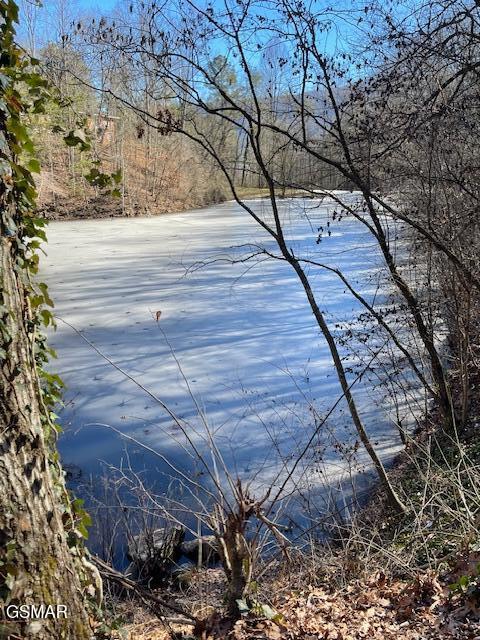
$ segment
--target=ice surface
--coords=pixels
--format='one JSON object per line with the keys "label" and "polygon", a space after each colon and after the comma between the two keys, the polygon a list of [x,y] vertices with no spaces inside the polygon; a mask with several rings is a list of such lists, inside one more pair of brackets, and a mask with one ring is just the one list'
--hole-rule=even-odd
{"label": "ice surface", "polygon": [[[206,209],[163,217],[55,222],[48,227],[48,256],[42,260],[42,277],[49,284],[56,315],[70,323],[107,356],[168,405],[188,426],[190,435],[202,452],[209,450],[205,430],[171,350],[179,361],[199,407],[203,410],[227,465],[245,479],[255,478],[266,485],[281,467],[280,459],[293,455],[311,436],[313,420],[307,404],[313,403],[320,414],[327,411],[341,394],[327,346],[316,325],[298,279],[287,263],[263,256],[233,264],[230,258],[242,259],[262,246],[275,253],[275,242],[236,204],[232,202]],[[189,473],[196,465],[182,446],[186,441],[173,421],[154,400],[113,367],[61,319],[51,341],[59,356],[52,366],[66,382],[65,408],[60,412],[65,431],[58,442],[64,461],[96,474],[101,460],[118,465],[127,445],[115,432],[93,423],[109,424],[148,445]],[[329,217],[336,205],[290,198],[281,204],[288,243],[298,255],[341,268],[369,299],[380,302],[381,262],[372,239],[361,223],[349,218],[334,222]],[[307,265],[317,297],[331,324],[353,318],[360,308],[333,273]],[[353,387],[366,425],[384,459],[392,456],[399,446],[397,435],[365,384]],[[130,462],[138,469],[146,468],[148,478],[167,482],[168,467],[159,459],[129,443]],[[328,430],[341,440],[352,440],[352,427],[343,403],[328,422]],[[323,454],[323,476],[341,473],[336,452],[328,448]],[[247,203],[266,220],[271,219],[267,204],[259,200]],[[305,460],[310,464],[315,453],[320,451],[321,438]],[[325,229],[317,245],[318,227]]]}

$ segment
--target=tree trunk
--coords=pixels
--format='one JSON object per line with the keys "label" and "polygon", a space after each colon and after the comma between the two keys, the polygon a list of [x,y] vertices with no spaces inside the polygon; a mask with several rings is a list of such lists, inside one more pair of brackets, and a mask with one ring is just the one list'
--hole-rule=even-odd
{"label": "tree trunk", "polygon": [[393,509],[400,513],[407,510],[391,483],[383,464],[370,440],[357,409],[336,344],[335,340],[329,329],[324,317],[317,303],[309,281],[299,262],[287,254],[283,247],[281,247],[284,255],[298,275],[308,299],[311,309],[319,327],[328,344],[338,378],[354,424],[360,439],[372,461],[386,495],[388,502]]}
{"label": "tree trunk", "polygon": [[237,514],[229,514],[226,521],[224,534],[222,539],[222,543],[219,548],[223,566],[227,577],[227,587],[225,597],[228,613],[234,619],[240,616],[238,601],[245,598],[248,585],[251,579],[251,563],[245,539],[245,527],[248,516],[247,517],[241,508]]}
{"label": "tree trunk", "polygon": [[[62,473],[58,464],[52,461],[42,426],[43,405],[34,357],[34,327],[27,294],[20,275],[22,268],[16,260],[16,238],[1,221],[0,253],[0,354],[0,601],[1,631],[12,638],[61,639],[83,640],[92,637],[84,602],[80,573],[81,555],[77,549],[77,559],[69,548],[63,520],[71,521],[69,508],[62,510],[62,500],[66,495]],[[14,615],[13,605],[63,605],[67,607],[66,617],[42,619],[11,620],[9,614]],[[16,219],[15,203],[11,201],[11,193],[0,180],[0,213],[11,211]],[[0,117],[0,134],[5,133],[4,122]]]}
{"label": "tree trunk", "polygon": [[444,368],[435,344],[434,338],[425,323],[418,300],[410,288],[407,282],[400,274],[397,265],[389,247],[388,241],[374,205],[369,195],[369,191],[364,189],[363,194],[368,206],[369,213],[377,234],[377,240],[394,283],[403,297],[415,322],[416,328],[429,357],[432,375],[437,389],[437,398],[443,421],[444,430],[452,432],[455,427],[456,421],[455,410]]}

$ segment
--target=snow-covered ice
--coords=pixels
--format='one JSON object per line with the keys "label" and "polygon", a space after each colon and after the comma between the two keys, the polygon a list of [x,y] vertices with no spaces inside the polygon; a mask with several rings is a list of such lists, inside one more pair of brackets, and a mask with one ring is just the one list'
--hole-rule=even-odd
{"label": "snow-covered ice", "polygon": [[[275,242],[233,202],[201,210],[159,217],[58,222],[49,224],[47,257],[43,259],[41,276],[49,285],[57,316],[72,325],[111,360],[167,404],[176,415],[189,422],[189,433],[202,451],[206,451],[205,431],[198,416],[198,406],[204,413],[227,465],[247,479],[260,472],[256,480],[266,483],[279,468],[280,457],[291,454],[311,437],[313,420],[307,404],[314,403],[320,413],[328,411],[341,393],[327,347],[313,318],[303,290],[288,264],[263,256],[232,264],[230,258],[245,258],[255,244],[275,252]],[[93,424],[104,423],[136,438],[190,473],[194,462],[181,446],[184,441],[173,421],[154,400],[110,364],[61,319],[51,341],[59,356],[51,366],[66,382],[65,406],[60,413],[65,432],[58,441],[64,461],[96,474],[101,460],[118,465],[127,445],[113,430]],[[282,210],[289,244],[297,254],[341,268],[369,299],[380,301],[381,261],[367,230],[353,219],[326,222],[334,206],[293,199],[283,201]],[[360,309],[333,273],[309,265],[308,270],[320,304],[331,324],[353,318]],[[400,445],[395,432],[366,386],[354,386],[366,425],[384,459],[393,455]],[[130,462],[138,469],[146,467],[148,478],[158,480],[169,468],[159,459],[129,443]],[[343,403],[327,424],[340,440],[352,440],[352,429]],[[324,472],[333,474],[339,471],[335,452],[324,452]],[[268,205],[259,200],[248,202],[256,211],[268,218]],[[179,363],[195,398],[188,393]],[[321,242],[317,244],[318,228],[324,226]]]}

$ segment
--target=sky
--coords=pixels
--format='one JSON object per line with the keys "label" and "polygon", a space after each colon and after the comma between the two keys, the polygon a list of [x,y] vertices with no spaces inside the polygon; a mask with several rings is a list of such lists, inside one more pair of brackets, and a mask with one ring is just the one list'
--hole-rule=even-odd
{"label": "sky", "polygon": [[[40,4],[36,7],[30,0],[17,0],[20,9],[19,16],[19,24],[17,28],[18,39],[21,44],[34,53],[47,42],[52,39],[55,29],[58,24],[59,7],[63,6],[65,11],[67,23],[76,20],[84,14],[89,17],[108,14],[115,6],[128,5],[131,0],[39,0]],[[32,30],[28,28],[29,23],[34,25],[32,37]]]}
{"label": "sky", "polygon": [[[32,0],[17,0],[20,8],[20,23],[17,30],[20,43],[35,54],[47,42],[54,39],[54,34],[60,20],[64,20],[68,23],[83,18],[87,20],[92,17],[98,17],[109,14],[116,7],[128,7],[132,0],[36,0],[39,4],[35,10],[31,8],[35,6]],[[335,0],[335,6],[339,8],[350,0]],[[348,22],[343,21],[341,26],[344,31]],[[33,18],[34,29],[29,28]],[[60,14],[64,18],[59,18]],[[326,4],[328,0],[324,0]]]}
{"label": "sky", "polygon": [[[114,7],[117,3],[120,4],[122,0],[77,0],[78,7],[85,10],[99,9],[107,11]],[[128,0],[123,0],[126,5]]]}

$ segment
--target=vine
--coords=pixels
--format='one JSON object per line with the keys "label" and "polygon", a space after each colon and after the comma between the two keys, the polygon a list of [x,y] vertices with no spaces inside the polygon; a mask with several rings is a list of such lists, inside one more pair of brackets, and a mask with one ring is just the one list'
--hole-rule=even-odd
{"label": "vine", "polygon": [[[49,451],[50,470],[54,479],[63,513],[62,517],[69,546],[77,549],[76,554],[85,559],[84,543],[87,537],[90,518],[83,507],[83,502],[70,496],[65,486],[64,475],[56,447],[57,434],[61,431],[54,408],[61,400],[63,384],[60,377],[47,371],[46,364],[55,353],[48,345],[43,330],[54,324],[53,305],[46,283],[37,281],[39,258],[43,243],[47,241],[45,229],[47,221],[35,216],[37,194],[34,175],[41,171],[27,124],[28,119],[45,113],[46,107],[53,102],[63,107],[69,105],[57,91],[50,86],[40,73],[40,61],[30,56],[15,41],[18,7],[14,0],[0,0],[0,196],[5,205],[0,211],[0,232],[11,244],[15,273],[25,292],[28,307],[25,311],[26,327],[34,356],[33,366],[38,377],[42,425]],[[121,180],[121,173],[105,174],[99,168],[99,160],[93,160],[91,170],[84,178],[93,185],[108,190],[113,195],[119,195],[117,186]],[[8,327],[8,310],[4,291],[0,287],[0,366],[5,361],[11,338]],[[87,151],[91,149],[89,136],[82,123],[77,123],[76,129],[68,132],[56,128],[56,132],[62,134],[66,144]],[[7,553],[0,558],[0,577],[5,591],[11,581],[14,567],[15,540],[7,544]],[[86,588],[95,581],[85,573],[86,560],[83,564],[83,581],[87,592],[94,598],[95,592]]]}

